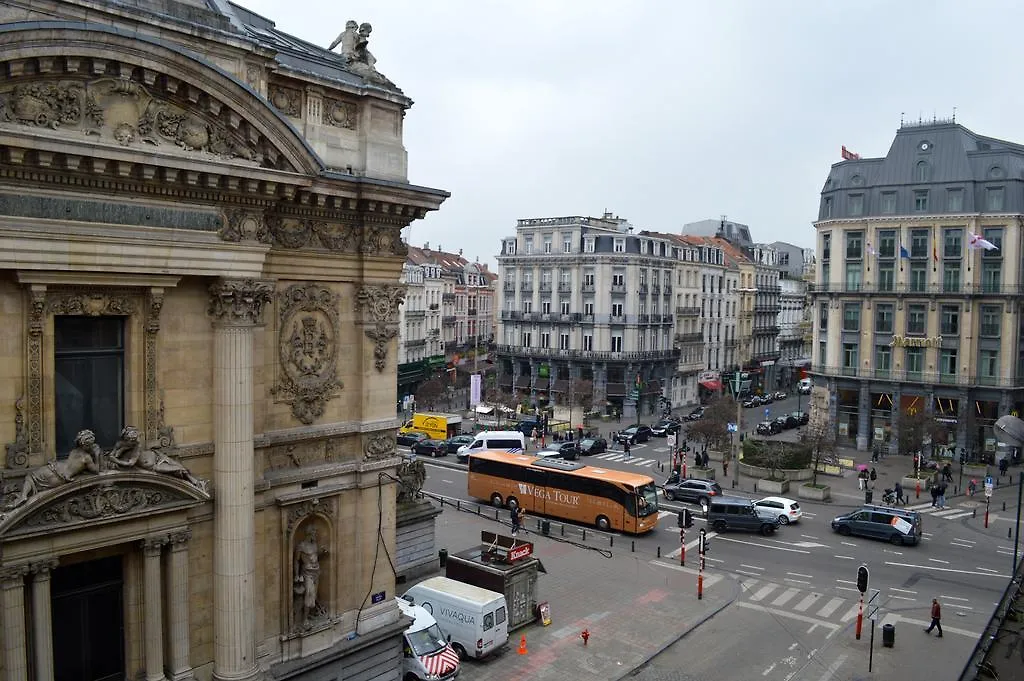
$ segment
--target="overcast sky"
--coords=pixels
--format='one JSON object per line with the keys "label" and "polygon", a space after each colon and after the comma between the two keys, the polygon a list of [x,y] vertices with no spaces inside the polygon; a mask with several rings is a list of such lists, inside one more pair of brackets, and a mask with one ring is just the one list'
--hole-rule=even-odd
{"label": "overcast sky", "polygon": [[730,1],[481,0],[239,0],[241,4],[276,21],[278,28],[326,47],[351,19],[374,25],[370,45],[379,69],[416,102],[404,120],[410,182],[449,190],[453,195],[439,211],[413,224],[411,244],[426,243],[494,264],[500,237],[513,234],[517,218],[599,214],[606,209],[628,219],[638,228],[678,233],[684,223],[723,215],[749,225],[756,241],[782,240],[811,247],[819,191],[843,144],[864,156],[885,156],[904,112],[908,119],[957,116],[957,121],[980,134],[1024,142],[1023,94],[1018,82],[1024,3],[988,0],[984,2],[866,0],[859,3]]}

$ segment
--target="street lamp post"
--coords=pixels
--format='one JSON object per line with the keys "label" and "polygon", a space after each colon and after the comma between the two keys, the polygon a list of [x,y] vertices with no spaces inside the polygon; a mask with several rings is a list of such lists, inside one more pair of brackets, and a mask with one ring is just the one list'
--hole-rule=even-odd
{"label": "street lamp post", "polygon": [[736,431],[733,435],[733,478],[732,485],[734,489],[738,486],[739,474],[739,433],[741,430],[741,422],[742,418],[741,407],[742,407],[739,395],[741,383],[741,373],[738,368],[734,375],[734,399],[736,403]]}

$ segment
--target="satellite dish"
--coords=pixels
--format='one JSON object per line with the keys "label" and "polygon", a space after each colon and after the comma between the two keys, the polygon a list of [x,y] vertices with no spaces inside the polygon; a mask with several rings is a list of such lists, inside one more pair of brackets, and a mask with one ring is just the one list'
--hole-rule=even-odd
{"label": "satellite dish", "polygon": [[993,430],[997,440],[1008,445],[1019,447],[1024,446],[1024,421],[1017,417],[1007,415],[999,418],[993,426]]}

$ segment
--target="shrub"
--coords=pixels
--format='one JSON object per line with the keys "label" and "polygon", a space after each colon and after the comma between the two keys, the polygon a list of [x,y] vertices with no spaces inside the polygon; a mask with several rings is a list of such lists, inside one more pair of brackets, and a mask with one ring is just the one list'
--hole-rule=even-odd
{"label": "shrub", "polygon": [[811,467],[812,451],[810,447],[801,443],[757,440],[748,438],[743,443],[743,462],[749,465],[772,469],[802,469]]}

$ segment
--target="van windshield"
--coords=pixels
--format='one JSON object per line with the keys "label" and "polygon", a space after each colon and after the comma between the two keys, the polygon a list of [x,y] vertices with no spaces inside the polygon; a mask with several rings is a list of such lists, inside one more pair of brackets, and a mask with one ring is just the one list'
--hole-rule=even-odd
{"label": "van windshield", "polygon": [[414,632],[406,632],[405,637],[415,655],[419,657],[432,654],[438,652],[446,647],[447,643],[438,625],[436,623],[427,628]]}

